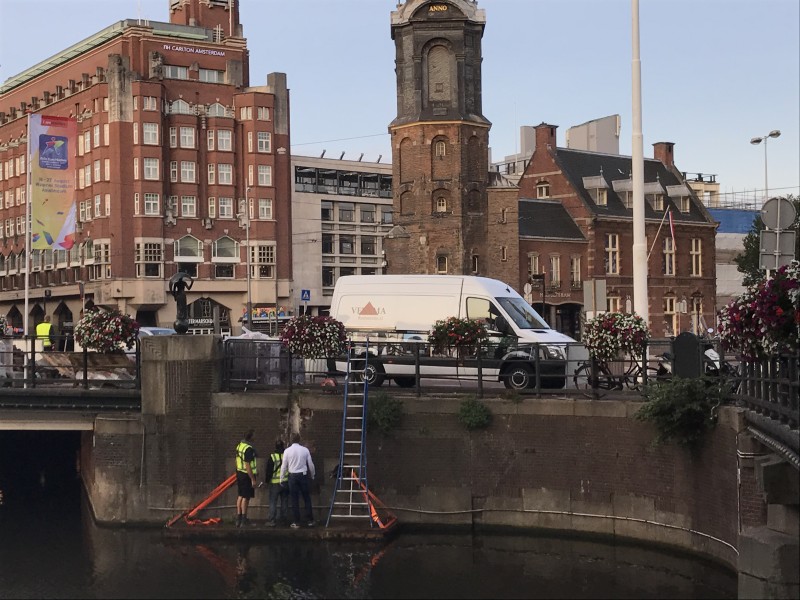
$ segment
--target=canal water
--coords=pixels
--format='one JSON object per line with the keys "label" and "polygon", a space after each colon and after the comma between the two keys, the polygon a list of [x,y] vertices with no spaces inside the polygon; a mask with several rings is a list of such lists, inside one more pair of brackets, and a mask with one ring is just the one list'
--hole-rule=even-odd
{"label": "canal water", "polygon": [[[74,457],[65,452],[61,468],[36,473],[28,468],[0,470],[6,499],[0,509],[0,598],[512,598],[736,598],[737,590],[736,574],[713,563],[640,545],[612,544],[580,539],[537,535],[401,534],[388,543],[360,543],[290,541],[205,543],[165,540],[158,529],[135,530],[101,527],[94,525],[73,466]],[[10,454],[0,454],[3,463]]]}

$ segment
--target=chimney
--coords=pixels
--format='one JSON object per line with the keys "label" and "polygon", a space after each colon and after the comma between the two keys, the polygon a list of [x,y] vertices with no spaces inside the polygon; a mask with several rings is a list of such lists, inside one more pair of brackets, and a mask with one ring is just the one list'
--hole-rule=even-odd
{"label": "chimney", "polygon": [[662,162],[668,169],[674,168],[674,155],[673,153],[674,143],[670,142],[659,142],[654,144],[653,143],[654,151],[654,158]]}
{"label": "chimney", "polygon": [[556,149],[556,134],[557,126],[548,124],[543,122],[535,127],[536,150],[545,149],[549,146],[554,153]]}

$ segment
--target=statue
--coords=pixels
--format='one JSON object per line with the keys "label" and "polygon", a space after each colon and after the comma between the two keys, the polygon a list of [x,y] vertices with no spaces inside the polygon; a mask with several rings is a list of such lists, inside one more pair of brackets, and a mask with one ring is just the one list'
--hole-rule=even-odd
{"label": "statue", "polygon": [[174,329],[179,334],[185,334],[188,330],[188,320],[186,296],[186,291],[191,289],[193,285],[193,280],[186,272],[180,271],[172,276],[169,281],[169,291],[173,296],[176,302],[176,319],[174,323]]}

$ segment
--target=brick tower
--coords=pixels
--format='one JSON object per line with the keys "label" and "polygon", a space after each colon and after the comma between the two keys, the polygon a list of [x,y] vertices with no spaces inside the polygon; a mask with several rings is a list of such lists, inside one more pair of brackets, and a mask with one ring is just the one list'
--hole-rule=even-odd
{"label": "brick tower", "polygon": [[481,80],[482,38],[485,25],[485,12],[477,8],[476,0],[408,0],[392,12],[391,32],[396,46],[397,118],[388,126],[392,137],[394,204],[394,228],[384,240],[388,273],[432,273],[469,274],[480,270],[480,262],[487,252],[488,137],[491,124],[482,114]]}

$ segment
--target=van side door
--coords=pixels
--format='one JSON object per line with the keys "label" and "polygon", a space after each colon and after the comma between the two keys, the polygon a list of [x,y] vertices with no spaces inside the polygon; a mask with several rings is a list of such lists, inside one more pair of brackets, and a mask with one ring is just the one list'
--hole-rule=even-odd
{"label": "van side door", "polygon": [[[494,319],[501,314],[494,302],[488,298],[474,297],[467,297],[465,305],[466,318],[483,321],[486,326],[489,336],[482,349],[481,360],[482,376],[496,378],[500,368],[501,359],[504,354],[502,350],[504,339],[503,334],[499,331]],[[459,356],[459,376],[478,379],[478,363],[477,356],[475,352]]]}

